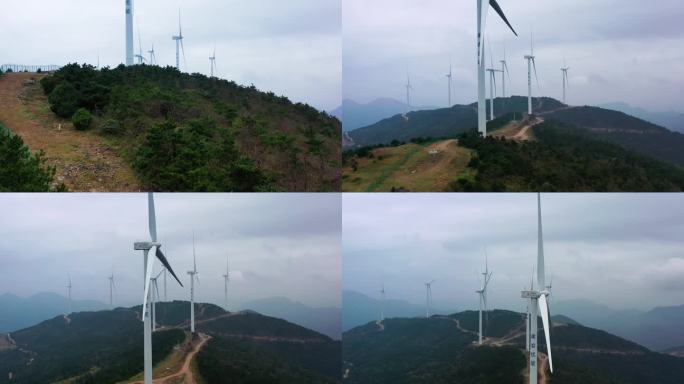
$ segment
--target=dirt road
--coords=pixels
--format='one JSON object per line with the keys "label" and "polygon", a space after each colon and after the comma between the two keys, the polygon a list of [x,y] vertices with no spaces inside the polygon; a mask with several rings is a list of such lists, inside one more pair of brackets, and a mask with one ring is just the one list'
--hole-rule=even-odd
{"label": "dirt road", "polygon": [[[186,355],[181,369],[177,372],[171,375],[160,378],[153,379],[153,384],[196,384],[196,382],[191,367],[192,360],[201,349],[211,338],[208,334],[198,333],[200,341],[196,342],[192,351]],[[143,381],[132,382],[131,384],[144,384]]]}
{"label": "dirt road", "polygon": [[[75,130],[70,121],[58,117],[51,112],[46,97],[37,81],[45,75],[30,73],[10,73],[0,78],[0,123],[13,132],[21,137],[32,152],[43,150],[46,155],[48,164],[56,167],[56,182],[62,182],[72,191],[136,191],[140,189],[134,173],[126,161],[117,155],[115,146],[93,130],[83,132]],[[36,84],[26,84],[33,78]]]}

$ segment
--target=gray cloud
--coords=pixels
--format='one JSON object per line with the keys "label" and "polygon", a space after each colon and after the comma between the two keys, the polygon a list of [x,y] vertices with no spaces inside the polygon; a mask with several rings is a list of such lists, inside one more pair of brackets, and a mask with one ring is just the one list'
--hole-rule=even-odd
{"label": "gray cloud", "polygon": [[[201,283],[197,290],[200,300],[223,304],[223,274],[228,260],[232,276],[229,292],[231,306],[261,297],[284,296],[315,306],[340,306],[341,265],[340,258],[340,194],[156,194],[155,199],[157,211],[158,232],[165,253],[184,285],[189,280],[186,272],[192,268],[192,236],[195,231],[197,260]],[[0,291],[26,295],[42,291],[64,293],[67,274],[72,274],[74,298],[108,301],[108,283],[106,278],[113,270],[118,287],[118,304],[135,304],[141,299],[139,286],[142,282],[142,253],[133,250],[133,241],[148,239],[146,198],[144,194],[5,194],[0,197],[0,210],[4,213],[0,225],[0,258],[5,276],[0,283]],[[189,292],[168,280],[169,299],[187,299]]]}
{"label": "gray cloud", "polygon": [[[343,200],[343,287],[373,295],[383,281],[390,296],[420,303],[424,300],[423,282],[436,279],[433,292],[436,301],[452,308],[474,308],[477,304],[478,272],[484,268],[485,246],[494,276],[491,287],[491,302],[498,307],[521,310],[520,290],[529,283],[536,256],[536,200],[533,194],[420,194],[416,195],[344,195]],[[542,196],[547,280],[553,278],[554,300],[587,298],[619,308],[648,308],[658,305],[680,305],[684,289],[681,280],[684,257],[681,235],[684,231],[684,198],[677,194],[551,194]]]}

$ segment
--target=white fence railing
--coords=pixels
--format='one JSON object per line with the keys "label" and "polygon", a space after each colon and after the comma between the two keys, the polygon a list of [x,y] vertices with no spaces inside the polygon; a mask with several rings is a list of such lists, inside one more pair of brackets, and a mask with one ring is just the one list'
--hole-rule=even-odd
{"label": "white fence railing", "polygon": [[55,65],[31,65],[9,64],[0,65],[0,69],[4,72],[10,70],[13,72],[36,72],[40,69],[41,72],[50,72],[55,71],[61,68],[61,66]]}

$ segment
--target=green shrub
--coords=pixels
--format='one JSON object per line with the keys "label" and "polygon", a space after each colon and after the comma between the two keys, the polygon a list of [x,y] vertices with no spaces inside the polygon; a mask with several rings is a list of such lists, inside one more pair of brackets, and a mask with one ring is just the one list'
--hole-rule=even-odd
{"label": "green shrub", "polygon": [[47,165],[45,157],[43,153],[39,151],[34,157],[19,136],[13,134],[0,125],[0,162],[3,166],[0,169],[0,191],[23,192],[35,192],[58,191],[65,190],[64,185],[52,186],[55,173],[55,168]]}
{"label": "green shrub", "polygon": [[51,76],[47,76],[40,80],[40,83],[42,87],[45,94],[48,95],[53,91],[58,83],[58,81],[55,77]]}
{"label": "green shrub", "polygon": [[69,82],[65,81],[58,85],[54,89],[50,94],[48,98],[52,111],[59,116],[64,118],[68,118],[72,117],[78,108],[79,98],[80,97],[79,93],[73,85]]}
{"label": "green shrub", "polygon": [[102,133],[112,135],[118,135],[122,133],[123,131],[121,124],[116,120],[114,119],[105,119],[100,125],[100,129]]}
{"label": "green shrub", "polygon": [[72,118],[72,122],[74,126],[77,130],[85,130],[89,128],[92,122],[92,116],[88,110],[84,108],[80,108],[73,114]]}

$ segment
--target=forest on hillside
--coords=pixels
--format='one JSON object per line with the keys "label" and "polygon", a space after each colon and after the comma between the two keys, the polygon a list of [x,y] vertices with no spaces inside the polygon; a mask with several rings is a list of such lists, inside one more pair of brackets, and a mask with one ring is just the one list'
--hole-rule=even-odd
{"label": "forest on hillside", "polygon": [[233,82],[197,74],[183,74],[173,68],[142,65],[99,69],[88,65],[69,64],[40,81],[54,114],[72,121],[75,130],[95,130],[106,139],[120,144],[121,156],[131,164],[141,184],[147,189],[157,191],[327,191],[340,189],[341,126],[338,120],[305,104],[291,102],[285,97],[257,90],[254,86],[240,86]]}

